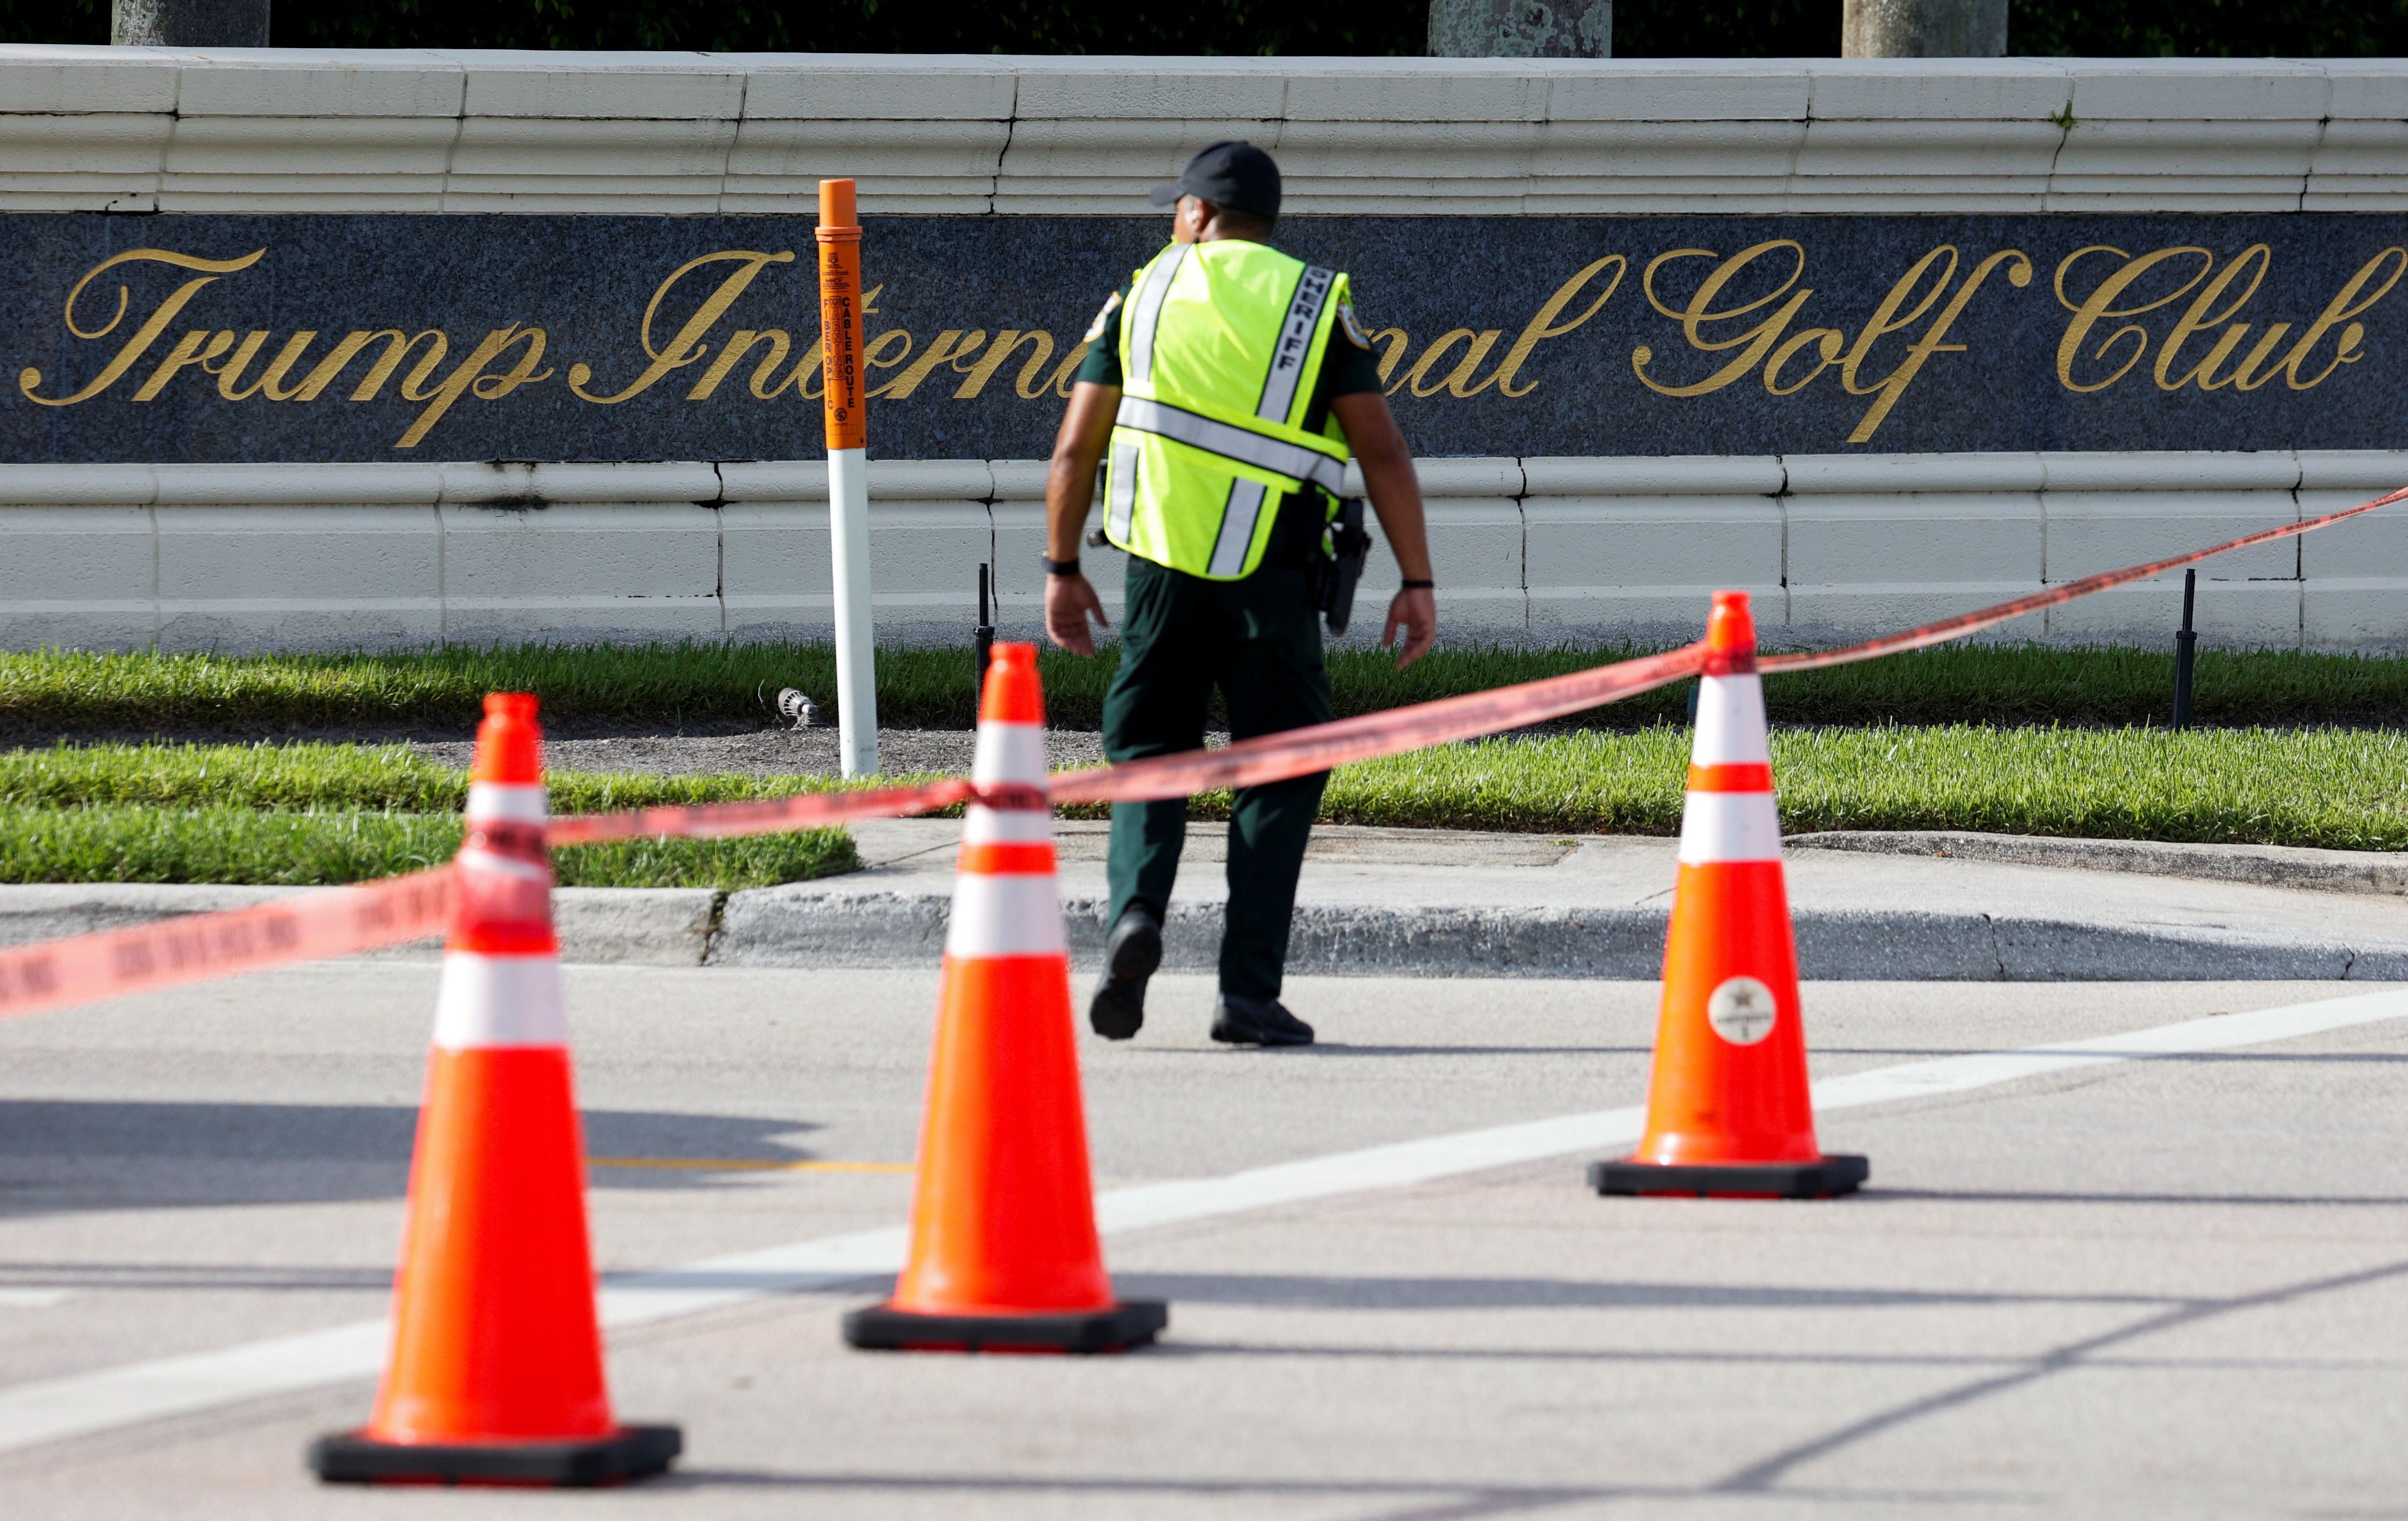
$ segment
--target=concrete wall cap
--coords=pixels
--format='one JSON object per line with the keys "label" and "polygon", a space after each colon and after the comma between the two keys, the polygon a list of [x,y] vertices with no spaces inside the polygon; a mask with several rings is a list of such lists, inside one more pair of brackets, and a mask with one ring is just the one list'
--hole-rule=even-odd
{"label": "concrete wall cap", "polygon": [[827,495],[827,466],[824,460],[730,462],[718,466],[723,500],[730,502],[824,502]]}
{"label": "concrete wall cap", "polygon": [[0,504],[14,506],[148,506],[157,497],[156,467],[149,465],[63,465],[37,463],[13,466],[0,473]]}
{"label": "concrete wall cap", "polygon": [[1045,499],[1047,483],[1051,467],[1049,460],[1002,460],[989,463],[993,484],[993,499],[998,502],[1041,502]]}
{"label": "concrete wall cap", "polygon": [[[2371,496],[2408,486],[2408,451],[2300,451],[2296,453],[2300,472],[2299,489],[2344,489],[2364,491]],[[2408,513],[2408,504],[2399,509]]]}
{"label": "concrete wall cap", "polygon": [[2156,452],[2047,453],[2041,455],[2045,479],[2044,489],[2051,492],[2138,491],[2240,491],[2291,490],[2299,483],[2300,470],[2297,457],[2289,450],[2253,452]]}
{"label": "concrete wall cap", "polygon": [[334,117],[457,117],[464,107],[465,71],[434,53],[309,55],[235,70],[208,63],[179,67],[176,108],[179,116]]}
{"label": "concrete wall cap", "polygon": [[565,55],[484,55],[512,59],[512,64],[468,67],[464,109],[472,116],[661,120],[737,119],[741,113],[746,80],[741,72],[711,70],[692,55],[681,69],[643,55],[574,55],[578,62],[565,68],[553,61]]}
{"label": "concrete wall cap", "polygon": [[1512,60],[1315,59],[1306,67],[1291,67],[1286,83],[1285,117],[1293,121],[1374,122],[1538,122],[1545,119],[1548,79]]}
{"label": "concrete wall cap", "polygon": [[247,506],[433,505],[439,497],[442,481],[440,465],[388,464],[162,464],[151,467],[156,477],[157,506]]}
{"label": "concrete wall cap", "polygon": [[704,462],[644,462],[640,463],[548,463],[533,466],[529,491],[545,503],[712,503],[721,497],[721,484],[716,466]]}
{"label": "concrete wall cap", "polygon": [[1014,74],[999,70],[992,58],[954,59],[917,54],[915,75],[936,88],[911,92],[898,91],[890,72],[896,60],[886,55],[713,55],[713,62],[742,64],[747,73],[742,112],[745,120],[982,120],[1002,122],[1013,118],[1019,82]]}
{"label": "concrete wall cap", "polygon": [[1530,497],[1557,496],[1692,495],[1775,495],[1784,488],[1783,462],[1776,456],[1735,456],[1593,457],[1533,457],[1523,460],[1526,494]]}
{"label": "concrete wall cap", "polygon": [[1815,120],[1909,119],[1941,121],[2042,121],[2064,110],[2071,94],[2071,79],[2064,65],[2044,60],[2016,58],[1997,60],[1911,59],[1865,59],[1819,62],[1812,74],[1811,113]]}
{"label": "concrete wall cap", "polygon": [[[1455,458],[1423,458],[1413,464],[1424,496],[1469,496],[1519,495],[1526,487],[1522,461],[1510,457],[1458,457]],[[1359,479],[1359,466],[1355,466],[1349,480]]]}
{"label": "concrete wall cap", "polygon": [[2327,113],[2331,92],[2329,79],[2320,63],[2270,59],[2071,59],[2064,65],[2072,79],[2071,108],[2077,139],[2085,121],[2128,120],[2198,121],[2210,109],[2216,120],[2321,120]]}
{"label": "concrete wall cap", "polygon": [[2327,114],[2335,121],[2357,120],[2390,122],[2408,118],[2408,61],[2397,58],[2338,58],[2317,61],[2330,90]]}
{"label": "concrete wall cap", "polygon": [[35,45],[0,48],[0,113],[35,112],[170,112],[177,108],[179,65],[189,55],[159,50]]}
{"label": "concrete wall cap", "polygon": [[1012,115],[1029,121],[1081,119],[1125,120],[1274,119],[1284,114],[1288,81],[1282,73],[1264,68],[1257,60],[1232,61],[1223,65],[1158,70],[1138,67],[1109,69],[1065,69],[1050,65],[1019,70]]}
{"label": "concrete wall cap", "polygon": [[983,501],[993,494],[993,479],[985,462],[973,460],[924,461],[901,460],[888,461],[873,459],[868,462],[868,492],[873,506],[882,500],[939,500],[952,498]]}
{"label": "concrete wall cap", "polygon": [[1795,455],[1783,457],[1787,491],[1795,496],[1820,494],[2002,493],[2037,493],[2045,486],[2044,456],[2037,452],[1952,452],[1877,455]]}
{"label": "concrete wall cap", "polygon": [[1803,121],[1809,112],[1813,65],[1803,63],[1650,59],[1583,61],[1562,60],[1533,61],[1532,71],[1546,81],[1545,119],[1551,122],[1610,121],[1713,122]]}

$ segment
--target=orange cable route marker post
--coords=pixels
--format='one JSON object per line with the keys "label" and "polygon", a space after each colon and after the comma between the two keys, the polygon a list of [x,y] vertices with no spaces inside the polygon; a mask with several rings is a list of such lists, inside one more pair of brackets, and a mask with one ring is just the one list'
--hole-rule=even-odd
{"label": "orange cable route marker post", "polygon": [[607,1394],[583,1192],[585,1182],[550,897],[553,878],[543,839],[547,807],[535,696],[494,693],[480,726],[426,1083],[412,1165],[406,1230],[394,1289],[392,1354],[367,1426],[322,1438],[308,1449],[309,1465],[324,1482],[580,1486],[619,1483],[665,1471],[682,1447],[677,1427],[619,1425]]}
{"label": "orange cable route marker post", "polygon": [[824,361],[824,417],[827,450],[840,768],[846,778],[876,775],[879,769],[866,466],[866,376],[860,251],[862,238],[853,179],[835,179],[820,182],[820,215],[816,231]]}
{"label": "orange cable route marker post", "polygon": [[1046,763],[1042,700],[1032,643],[996,643],[984,682],[972,776],[986,798],[968,808],[948,932],[917,1169],[909,1259],[890,1299],[846,1315],[842,1333],[853,1347],[887,1350],[1105,1353],[1152,1342],[1168,1322],[1163,1302],[1117,1300],[1104,1266],[1095,1215],[1051,812],[1042,792]]}
{"label": "orange cable route marker post", "polygon": [[1722,590],[1713,595],[1670,923],[1645,1133],[1632,1157],[1592,1164],[1588,1181],[1600,1194],[1821,1198],[1852,1192],[1869,1176],[1865,1157],[1822,1155],[1814,1132],[1798,975],[1756,641],[1747,593]]}

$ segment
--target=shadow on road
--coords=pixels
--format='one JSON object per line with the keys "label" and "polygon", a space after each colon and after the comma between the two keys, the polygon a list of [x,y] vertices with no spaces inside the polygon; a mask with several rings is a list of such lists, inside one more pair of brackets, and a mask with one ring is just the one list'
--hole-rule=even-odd
{"label": "shadow on road", "polygon": [[[415,1106],[54,1100],[0,1100],[0,1216],[122,1209],[398,1199],[405,1195],[418,1112]],[[582,1113],[588,1156],[789,1162],[811,1157],[794,1142],[819,1126],[797,1120],[601,1110]],[[710,1188],[748,1170],[682,1168],[594,1169],[590,1181],[598,1189]]]}

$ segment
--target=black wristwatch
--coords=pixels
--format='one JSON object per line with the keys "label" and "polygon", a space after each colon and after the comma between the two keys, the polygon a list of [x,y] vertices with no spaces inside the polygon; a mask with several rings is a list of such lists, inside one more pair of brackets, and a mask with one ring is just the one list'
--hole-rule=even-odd
{"label": "black wristwatch", "polygon": [[1081,560],[1075,556],[1067,560],[1056,560],[1040,553],[1040,558],[1047,573],[1052,576],[1075,576],[1081,574]]}
{"label": "black wristwatch", "polygon": [[1435,581],[1407,579],[1400,581],[1400,590],[1408,591],[1414,590],[1435,590]]}

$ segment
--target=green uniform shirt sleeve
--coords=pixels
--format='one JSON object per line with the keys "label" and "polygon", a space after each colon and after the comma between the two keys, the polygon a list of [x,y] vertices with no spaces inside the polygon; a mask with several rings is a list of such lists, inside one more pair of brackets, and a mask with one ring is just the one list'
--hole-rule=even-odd
{"label": "green uniform shirt sleeve", "polygon": [[1118,332],[1121,315],[1131,290],[1131,285],[1123,285],[1092,324],[1086,338],[1089,348],[1075,376],[1077,381],[1121,387],[1124,379],[1118,356]]}
{"label": "green uniform shirt sleeve", "polygon": [[1341,323],[1330,337],[1323,370],[1322,394],[1328,397],[1383,391],[1375,350],[1356,344]]}

